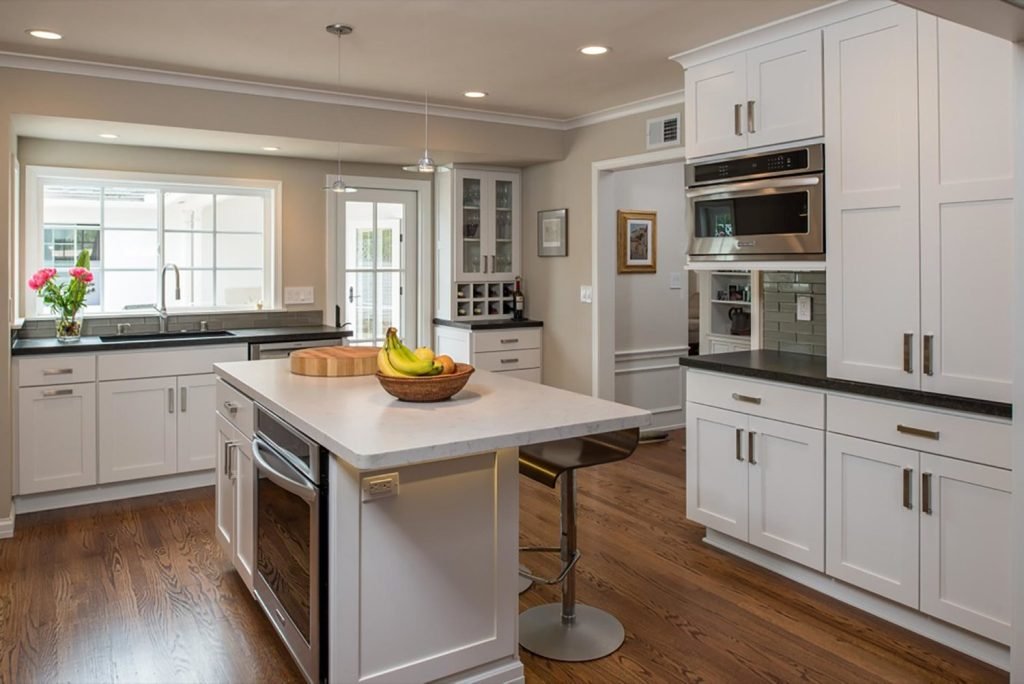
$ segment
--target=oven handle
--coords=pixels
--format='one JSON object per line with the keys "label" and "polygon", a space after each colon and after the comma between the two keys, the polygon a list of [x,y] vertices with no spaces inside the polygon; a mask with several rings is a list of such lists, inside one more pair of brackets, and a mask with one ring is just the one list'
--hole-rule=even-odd
{"label": "oven handle", "polygon": [[305,501],[312,503],[316,499],[318,492],[317,488],[310,483],[288,477],[282,471],[289,472],[301,476],[296,469],[285,461],[282,457],[275,453],[271,447],[258,438],[254,438],[252,443],[253,455],[258,467],[264,471],[269,479],[290,493],[301,498]]}
{"label": "oven handle", "polygon": [[821,184],[821,174],[806,175],[759,180],[706,186],[689,189],[686,194],[687,198],[699,197],[716,194],[784,188],[815,186]]}

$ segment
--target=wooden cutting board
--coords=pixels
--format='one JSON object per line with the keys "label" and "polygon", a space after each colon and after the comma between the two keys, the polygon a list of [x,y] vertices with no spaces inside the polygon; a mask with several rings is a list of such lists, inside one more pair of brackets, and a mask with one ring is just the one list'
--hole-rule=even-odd
{"label": "wooden cutting board", "polygon": [[377,372],[377,356],[379,349],[368,347],[331,346],[297,350],[290,355],[290,369],[293,374],[332,377],[372,375]]}

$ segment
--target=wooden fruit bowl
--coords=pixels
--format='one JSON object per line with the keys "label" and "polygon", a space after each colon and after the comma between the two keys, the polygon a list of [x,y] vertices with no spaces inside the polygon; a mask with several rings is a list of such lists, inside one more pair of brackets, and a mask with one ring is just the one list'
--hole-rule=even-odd
{"label": "wooden fruit bowl", "polygon": [[424,377],[400,377],[386,376],[377,371],[376,376],[381,385],[389,394],[403,401],[416,402],[434,402],[447,400],[463,389],[475,369],[470,364],[456,363],[456,370],[453,374]]}

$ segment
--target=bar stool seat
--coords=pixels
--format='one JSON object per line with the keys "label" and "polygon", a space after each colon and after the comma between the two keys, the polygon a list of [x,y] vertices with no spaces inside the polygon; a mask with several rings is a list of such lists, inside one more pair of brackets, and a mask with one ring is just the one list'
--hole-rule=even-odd
{"label": "bar stool seat", "polygon": [[519,617],[519,643],[525,649],[539,656],[560,661],[577,662],[597,659],[613,653],[624,641],[624,628],[614,616],[600,609],[577,603],[575,599],[575,566],[580,557],[576,536],[576,493],[575,470],[622,460],[634,453],[639,440],[639,429],[633,428],[592,436],[554,441],[519,448],[519,469],[521,474],[552,488],[561,484],[561,537],[559,547],[523,547],[521,551],[559,551],[561,559],[561,573],[554,579],[544,579],[520,568],[520,576],[540,584],[561,584],[561,602],[542,605],[526,610]]}

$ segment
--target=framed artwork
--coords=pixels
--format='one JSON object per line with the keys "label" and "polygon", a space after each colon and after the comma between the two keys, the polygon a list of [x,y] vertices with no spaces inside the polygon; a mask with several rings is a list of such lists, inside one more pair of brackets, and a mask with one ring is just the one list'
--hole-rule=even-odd
{"label": "framed artwork", "polygon": [[617,212],[618,222],[618,273],[657,273],[657,235],[656,212],[650,211],[621,210]]}
{"label": "framed artwork", "polygon": [[567,256],[567,244],[568,240],[567,223],[568,209],[563,209],[538,211],[538,256],[544,257],[549,256]]}

